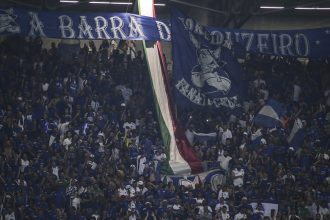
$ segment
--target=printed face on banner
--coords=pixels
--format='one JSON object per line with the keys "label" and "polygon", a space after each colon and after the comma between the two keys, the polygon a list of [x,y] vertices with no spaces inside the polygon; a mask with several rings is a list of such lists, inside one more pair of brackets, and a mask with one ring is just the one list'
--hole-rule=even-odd
{"label": "printed face on banner", "polygon": [[207,48],[197,48],[196,53],[198,64],[192,68],[191,73],[191,80],[194,85],[199,88],[205,88],[207,93],[215,93],[219,92],[225,95],[230,91],[231,85],[231,81],[228,74],[224,68],[223,68],[226,62],[220,60],[220,53],[215,53],[215,51]]}
{"label": "printed face on banner", "polygon": [[174,14],[172,17],[172,30],[173,68],[176,92],[176,100],[179,105],[196,105],[202,107],[221,108],[236,109],[240,107],[240,95],[242,70],[240,65],[234,57],[230,46],[226,44],[216,44],[213,36],[202,26],[195,21],[180,14]]}
{"label": "printed face on banner", "polygon": [[9,10],[0,10],[0,33],[8,32],[9,33],[18,33],[20,32],[20,28],[16,22],[17,15],[13,14],[13,10],[11,9],[7,9]]}

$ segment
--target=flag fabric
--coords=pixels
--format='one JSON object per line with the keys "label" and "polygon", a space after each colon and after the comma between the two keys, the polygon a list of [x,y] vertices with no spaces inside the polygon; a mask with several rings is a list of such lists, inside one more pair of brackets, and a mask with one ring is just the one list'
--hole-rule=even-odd
{"label": "flag fabric", "polygon": [[286,111],[286,109],[278,102],[273,99],[269,99],[266,105],[262,107],[258,114],[254,117],[253,122],[257,125],[264,127],[269,128],[279,127],[283,125],[283,121]]}
{"label": "flag fabric", "polygon": [[212,189],[213,191],[217,191],[217,186],[220,185],[224,185],[226,182],[226,174],[224,170],[220,169],[214,169],[216,170],[207,171],[209,172],[200,173],[199,176],[200,179],[203,184],[211,184]]}
{"label": "flag fabric", "polygon": [[194,134],[194,138],[198,141],[204,141],[215,140],[217,136],[217,133],[216,132],[206,133],[201,133],[193,132]]}
{"label": "flag fabric", "polygon": [[[149,42],[143,41],[143,47],[149,71],[149,75],[151,80],[155,103],[157,113],[161,132],[165,147],[167,148],[167,156],[169,164],[167,171],[167,173],[178,174],[186,174],[202,172],[202,165],[196,154],[191,147],[182,129],[179,125],[173,113],[174,109],[169,93],[168,76],[166,70],[161,46],[159,42]],[[155,17],[154,3],[153,0],[139,0],[138,3],[139,11],[140,15]]]}
{"label": "flag fabric", "polygon": [[179,176],[167,176],[166,179],[167,183],[170,182],[172,182],[175,187],[177,188],[183,185],[183,186],[188,187],[193,187],[191,188],[195,189],[196,184],[200,184],[198,175],[193,175],[187,176],[181,175]]}
{"label": "flag fabric", "polygon": [[292,148],[296,149],[300,147],[301,147],[304,141],[305,133],[305,131],[303,127],[303,123],[302,123],[301,119],[297,118],[294,123],[289,136],[287,139],[289,146],[290,147],[294,147]]}
{"label": "flag fabric", "polygon": [[163,178],[166,180],[166,183],[171,182],[175,185],[173,186],[178,187],[182,185],[187,186],[191,186],[195,189],[196,184],[210,184],[212,188],[213,191],[217,191],[217,186],[220,185],[224,185],[226,182],[226,173],[224,170],[220,169],[215,169],[210,171],[202,172],[196,175],[169,175]]}
{"label": "flag fabric", "polygon": [[177,105],[188,107],[206,107],[216,109],[237,110],[241,105],[242,69],[236,58],[233,57],[233,53],[231,49],[233,45],[231,41],[221,45],[216,45],[214,39],[206,29],[194,20],[185,16],[177,10],[172,10],[171,22],[173,65],[173,70],[175,93],[175,98]]}
{"label": "flag fabric", "polygon": [[194,131],[187,129],[185,132],[185,134],[188,140],[191,145],[193,144],[196,139],[196,141],[200,141],[202,142],[212,140],[216,140],[217,134],[216,132],[206,133],[198,133]]}

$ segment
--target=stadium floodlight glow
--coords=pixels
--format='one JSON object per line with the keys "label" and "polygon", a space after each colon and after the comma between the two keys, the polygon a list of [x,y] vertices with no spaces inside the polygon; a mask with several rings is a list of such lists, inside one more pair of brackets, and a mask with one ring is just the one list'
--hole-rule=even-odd
{"label": "stadium floodlight glow", "polygon": [[261,9],[284,9],[284,7],[282,6],[260,6]]}
{"label": "stadium floodlight glow", "polygon": [[78,3],[78,1],[76,0],[60,0],[60,3]]}
{"label": "stadium floodlight glow", "polygon": [[132,5],[132,2],[115,2],[101,1],[91,1],[88,3],[93,4],[105,4],[120,5]]}
{"label": "stadium floodlight glow", "polygon": [[101,1],[91,1],[88,3],[93,4],[110,4],[110,2],[107,2],[103,1],[105,2]]}
{"label": "stadium floodlight glow", "polygon": [[162,3],[156,3],[153,5],[158,6],[166,6],[166,4]]}
{"label": "stadium floodlight glow", "polygon": [[323,7],[325,8],[321,7],[297,7],[293,9],[300,10],[330,10],[330,8],[328,7]]}

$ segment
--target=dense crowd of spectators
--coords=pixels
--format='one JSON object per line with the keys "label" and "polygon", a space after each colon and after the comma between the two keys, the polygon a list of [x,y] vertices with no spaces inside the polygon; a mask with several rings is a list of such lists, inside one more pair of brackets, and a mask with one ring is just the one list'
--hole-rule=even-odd
{"label": "dense crowd of spectators", "polygon": [[[245,87],[243,91],[245,100],[241,114],[229,112],[209,110],[205,111],[186,109],[181,110],[180,117],[190,130],[189,135],[193,132],[199,134],[217,131],[217,140],[205,141],[205,137],[200,141],[195,137],[194,147],[203,164],[204,169],[221,168],[227,172],[227,184],[226,189],[230,196],[227,202],[229,210],[233,207],[239,207],[242,198],[257,202],[261,201],[280,204],[276,219],[323,219],[329,219],[330,191],[329,147],[330,143],[330,64],[328,60],[311,60],[293,58],[273,57],[265,55],[248,55],[240,61],[244,71],[243,79]],[[257,125],[253,120],[261,108],[266,105],[269,99],[275,100],[284,106],[286,113],[283,117],[281,126],[266,128]],[[300,140],[291,143],[289,138],[294,124],[300,121],[301,125]]]}
{"label": "dense crowd of spectators", "polygon": [[[242,113],[235,115],[221,111],[204,112],[179,109],[180,123],[187,123],[189,128],[199,132],[218,131],[217,139],[210,141],[195,141],[193,145],[206,171],[217,167],[225,171],[226,181],[214,191],[208,184],[197,184],[195,188],[180,186],[164,181],[161,174],[168,167],[166,150],[162,142],[156,115],[154,111],[152,92],[146,65],[141,51],[136,51],[134,42],[103,41],[98,49],[91,41],[73,55],[62,54],[54,43],[50,49],[44,49],[41,38],[27,39],[12,37],[3,40],[0,46],[0,219],[154,219],[329,219],[330,185],[329,169],[330,101],[329,61],[309,61],[307,65],[294,59],[274,58],[259,56],[248,56],[242,63],[245,70],[244,80],[249,86],[245,88],[247,96]],[[286,105],[288,112],[283,128],[265,129],[253,125],[252,118],[270,97]],[[304,122],[305,135],[303,145],[298,148],[289,147],[286,141],[295,118],[299,118]],[[278,213],[264,218],[264,209],[261,200],[279,204]],[[258,203],[255,207],[250,206],[251,201]]]}

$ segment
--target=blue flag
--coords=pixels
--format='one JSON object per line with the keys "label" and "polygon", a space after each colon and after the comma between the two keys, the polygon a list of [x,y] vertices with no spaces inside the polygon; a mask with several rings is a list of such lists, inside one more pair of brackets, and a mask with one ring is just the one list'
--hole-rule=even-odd
{"label": "blue flag", "polygon": [[188,176],[167,176],[167,182],[173,182],[173,185],[177,188],[181,186],[190,187],[195,188],[195,185],[198,184],[199,184],[199,179],[197,175],[192,175]]}
{"label": "blue flag", "polygon": [[283,117],[285,116],[286,110],[284,106],[283,106],[278,102],[272,99],[269,99],[266,105],[262,107],[258,114],[254,117],[253,122],[257,125],[268,128],[272,128],[281,126],[283,121]]}
{"label": "blue flag", "polygon": [[178,105],[218,108],[225,108],[231,110],[236,109],[241,106],[240,101],[241,101],[242,69],[236,58],[233,57],[233,53],[230,44],[217,45],[216,40],[205,28],[192,19],[186,17],[178,11],[174,10],[171,17],[172,35],[173,67],[176,98]]}
{"label": "blue flag", "polygon": [[203,173],[199,174],[199,177],[203,183],[204,184],[210,184],[213,191],[217,191],[218,185],[224,185],[226,182],[226,173],[224,170],[220,169],[216,169]]}
{"label": "blue flag", "polygon": [[[18,34],[28,37],[39,36],[51,38],[95,40],[106,39],[165,41],[171,41],[172,34],[170,30],[171,23],[167,20],[159,20],[155,18],[126,13],[103,13],[79,12],[39,10],[35,10],[20,8],[0,8],[0,35],[5,35]],[[255,30],[231,29],[207,27],[209,32],[206,36],[207,40],[213,45],[221,45],[225,43],[234,46],[235,55],[244,58],[246,52],[257,54],[265,54],[279,56],[326,58],[330,57],[329,49],[330,45],[330,27],[319,28],[315,29],[291,30]],[[184,24],[190,28],[186,29],[202,34],[200,26],[196,29],[195,22],[189,21]],[[177,27],[181,27],[174,24]]]}

